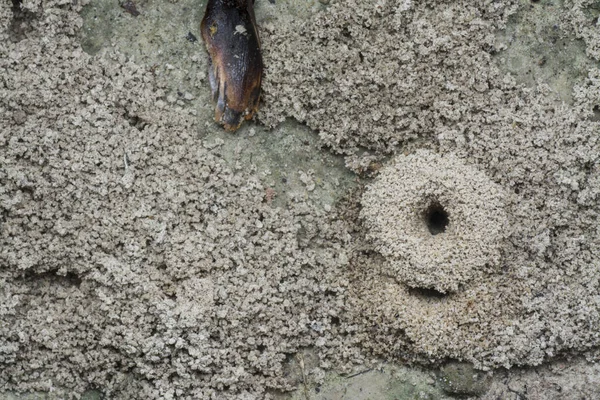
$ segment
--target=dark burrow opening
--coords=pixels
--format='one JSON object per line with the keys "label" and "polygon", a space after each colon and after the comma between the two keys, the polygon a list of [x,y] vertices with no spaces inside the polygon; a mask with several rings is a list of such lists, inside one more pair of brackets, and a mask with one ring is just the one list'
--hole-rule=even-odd
{"label": "dark burrow opening", "polygon": [[22,40],[26,38],[29,33],[33,31],[32,23],[35,17],[33,13],[27,10],[22,8],[22,0],[12,0],[12,9],[13,17],[10,30],[10,37],[13,42],[17,42]]}
{"label": "dark burrow opening", "polygon": [[82,282],[82,278],[78,274],[74,272],[67,272],[64,274],[60,274],[57,269],[53,269],[48,271],[42,272],[36,272],[30,269],[28,269],[21,274],[21,278],[27,281],[32,282],[36,282],[42,284],[45,280],[54,283],[61,284],[66,287],[69,286],[73,286],[80,287]]}
{"label": "dark burrow opening", "polygon": [[17,13],[21,11],[21,8],[22,0],[12,0],[12,9],[13,13]]}
{"label": "dark burrow opening", "polygon": [[597,105],[593,107],[593,114],[590,118],[591,121],[595,122],[600,121],[600,106]]}
{"label": "dark burrow opening", "polygon": [[432,288],[409,287],[407,292],[413,296],[429,299],[440,299],[446,297],[448,293],[443,293],[439,291]]}
{"label": "dark burrow opening", "polygon": [[432,235],[436,235],[445,232],[446,228],[449,223],[449,214],[440,203],[436,202],[432,202],[426,209],[423,214],[424,221],[429,231]]}

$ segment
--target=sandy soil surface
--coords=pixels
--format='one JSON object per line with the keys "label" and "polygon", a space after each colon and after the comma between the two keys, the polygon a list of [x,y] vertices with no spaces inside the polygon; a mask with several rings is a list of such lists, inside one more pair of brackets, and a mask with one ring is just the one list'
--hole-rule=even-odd
{"label": "sandy soil surface", "polygon": [[213,123],[206,71],[207,59],[198,35],[204,2],[146,0],[127,5],[109,1],[19,0],[0,2],[0,389],[6,398],[79,398],[139,399],[386,398],[591,398],[598,397],[597,349],[600,342],[600,69],[600,5],[589,0],[495,1],[259,1],[256,6],[266,67],[264,103],[256,119],[232,136]]}

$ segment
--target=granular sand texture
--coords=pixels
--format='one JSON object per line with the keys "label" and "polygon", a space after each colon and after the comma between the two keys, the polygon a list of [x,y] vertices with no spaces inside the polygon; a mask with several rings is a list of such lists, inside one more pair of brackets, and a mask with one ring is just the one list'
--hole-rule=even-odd
{"label": "granular sand texture", "polygon": [[[261,24],[265,64],[265,103],[258,119],[272,126],[292,116],[317,131],[323,147],[346,156],[349,168],[381,175],[372,184],[356,188],[342,203],[324,206],[307,198],[320,181],[310,170],[300,175],[308,196],[290,196],[287,204],[272,201],[273,191],[262,182],[266,168],[247,159],[225,161],[223,140],[206,141],[206,122],[182,99],[169,100],[175,89],[148,65],[138,64],[110,48],[90,57],[77,41],[82,3],[60,0],[24,0],[14,6],[0,1],[0,381],[2,390],[53,390],[63,397],[97,387],[109,398],[270,398],[272,389],[290,389],[297,381],[286,377],[286,366],[302,348],[316,348],[316,360],[305,373],[317,382],[329,367],[344,370],[377,357],[428,362],[452,358],[473,362],[477,368],[538,364],[561,353],[584,352],[592,360],[600,341],[600,230],[600,125],[596,114],[600,103],[600,73],[596,67],[576,82],[569,105],[542,82],[526,88],[496,66],[494,55],[503,53],[495,34],[517,8],[516,1],[374,1],[338,0],[311,19],[272,21]],[[377,215],[388,213],[402,224],[415,217],[415,209],[373,198],[388,181],[387,190],[402,191],[394,202],[434,194],[449,219],[439,237],[443,250],[452,243],[467,246],[453,261],[412,265],[419,258],[418,231],[407,229],[397,243]],[[566,1],[562,31],[583,39],[589,57],[598,57],[599,31],[588,1]],[[396,165],[415,174],[400,184],[391,174]],[[486,233],[479,239],[457,237],[469,227]],[[448,273],[459,259],[466,262],[454,277]],[[433,193],[431,183],[455,185]],[[423,183],[424,192],[407,188],[411,182]],[[206,65],[205,54],[198,52],[198,65]],[[196,98],[208,99],[208,88]]]}
{"label": "granular sand texture", "polygon": [[[36,28],[19,41],[3,40],[0,48],[0,208],[1,212],[0,283],[0,385],[3,389],[81,392],[87,387],[98,387],[110,398],[212,398],[264,397],[269,388],[288,388],[281,364],[301,347],[339,341],[331,322],[342,308],[345,282],[338,271],[348,260],[340,255],[344,243],[335,238],[344,228],[299,200],[286,209],[272,207],[253,167],[228,168],[219,154],[219,145],[209,145],[198,138],[196,123],[189,110],[166,106],[164,89],[149,71],[119,57],[98,59],[87,56],[60,23],[51,34]],[[68,25],[80,23],[69,3],[44,2],[44,11]],[[307,242],[299,246],[299,236]]]}
{"label": "granular sand texture", "polygon": [[[593,111],[600,103],[599,69],[594,68],[573,87],[573,106],[562,103],[558,95],[541,82],[531,89],[518,85],[513,77],[499,72],[492,55],[502,50],[493,33],[504,26],[515,5],[509,2],[361,2],[350,0],[337,3],[310,22],[284,27],[265,34],[266,64],[270,66],[266,79],[267,107],[261,117],[270,124],[291,115],[319,131],[324,146],[350,155],[348,166],[362,167],[360,151],[369,165],[376,165],[382,155],[424,147],[441,155],[452,154],[461,163],[479,171],[506,194],[503,207],[507,218],[490,218],[492,232],[500,232],[507,240],[483,248],[483,254],[493,248],[501,253],[496,267],[483,270],[469,281],[459,275],[453,284],[466,283],[458,292],[444,296],[426,289],[430,287],[446,290],[441,280],[408,274],[409,265],[399,263],[400,281],[419,288],[413,289],[399,282],[378,253],[388,256],[409,239],[418,242],[420,233],[408,230],[397,244],[387,232],[369,231],[371,241],[351,259],[353,290],[348,299],[356,305],[355,322],[371,328],[358,334],[362,342],[384,357],[421,357],[426,360],[448,357],[471,360],[480,367],[538,364],[562,351],[591,349],[599,344],[598,275],[600,263],[598,226],[600,185],[600,127]],[[370,201],[375,194],[366,192],[366,227],[380,227],[379,220],[403,211]],[[598,33],[585,39],[589,49],[599,43]],[[396,257],[411,258],[405,248]],[[418,196],[418,192],[401,193],[404,197]],[[383,170],[383,180],[388,179],[389,170]],[[359,215],[349,211],[349,219]],[[414,165],[414,176],[421,174]],[[433,161],[426,167],[436,169]],[[584,23],[596,23],[590,17]]]}
{"label": "granular sand texture", "polygon": [[415,154],[400,156],[388,167],[382,170],[376,180],[367,190],[362,200],[362,217],[369,232],[367,238],[374,242],[378,251],[387,259],[387,274],[410,286],[420,288],[431,288],[441,292],[457,291],[459,286],[488,269],[498,266],[507,225],[502,191],[485,176],[475,169],[462,165],[458,159],[450,154],[442,156],[430,152],[420,151]]}

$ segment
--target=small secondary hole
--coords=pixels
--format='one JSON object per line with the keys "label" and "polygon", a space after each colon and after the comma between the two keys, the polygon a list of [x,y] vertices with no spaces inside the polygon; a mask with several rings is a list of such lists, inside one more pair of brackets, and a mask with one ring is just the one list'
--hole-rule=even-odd
{"label": "small secondary hole", "polygon": [[13,17],[10,30],[12,42],[18,42],[26,38],[29,33],[33,31],[32,23],[36,16],[30,11],[26,9],[22,8],[22,0],[12,0],[12,7]]}
{"label": "small secondary hole", "polygon": [[429,231],[432,235],[436,235],[445,232],[446,228],[449,223],[449,215],[442,205],[436,202],[434,202],[425,210],[424,215],[424,219],[426,224]]}
{"label": "small secondary hole", "polygon": [[434,299],[439,299],[443,298],[447,295],[446,294],[431,288],[423,288],[409,287],[408,291],[411,295],[419,297]]}
{"label": "small secondary hole", "polygon": [[600,106],[597,105],[593,107],[593,114],[590,120],[595,122],[600,121]]}

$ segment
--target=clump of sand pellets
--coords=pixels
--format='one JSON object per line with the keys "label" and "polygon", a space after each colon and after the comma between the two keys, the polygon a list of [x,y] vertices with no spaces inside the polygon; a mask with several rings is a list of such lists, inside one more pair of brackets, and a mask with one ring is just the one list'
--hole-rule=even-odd
{"label": "clump of sand pellets", "polygon": [[422,150],[413,154],[397,156],[387,167],[383,168],[375,181],[369,185],[362,199],[363,208],[361,215],[368,230],[367,238],[375,244],[375,248],[387,259],[386,273],[409,286],[434,289],[443,293],[456,290],[475,276],[498,265],[500,258],[500,250],[506,234],[507,220],[504,209],[504,195],[500,187],[489,180],[487,176],[476,168],[464,164],[457,156],[450,154],[441,155],[434,152]]}

